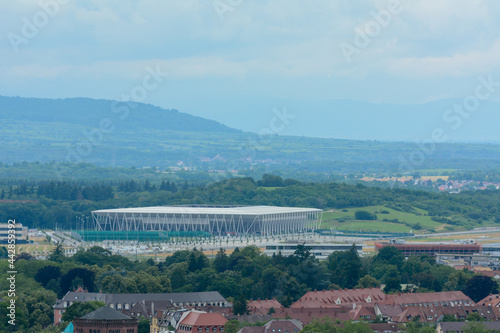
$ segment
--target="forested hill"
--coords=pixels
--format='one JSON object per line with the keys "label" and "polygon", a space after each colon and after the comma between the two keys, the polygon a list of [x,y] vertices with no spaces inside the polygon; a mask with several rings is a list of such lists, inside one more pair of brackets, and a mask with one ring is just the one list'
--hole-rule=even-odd
{"label": "forested hill", "polygon": [[50,99],[11,97],[0,96],[0,121],[23,121],[51,123],[65,123],[93,127],[99,127],[100,122],[107,118],[116,124],[119,122],[121,128],[147,128],[159,130],[171,130],[205,132],[239,132],[218,122],[180,112],[174,109],[165,109],[149,104],[120,102],[108,100],[98,100],[87,98]]}
{"label": "forested hill", "polygon": [[[490,190],[452,194],[415,191],[404,189],[385,189],[339,183],[304,183],[291,179],[282,180],[279,176],[265,175],[262,179],[257,181],[250,177],[246,178],[229,179],[204,186],[191,187],[187,182],[177,184],[164,178],[159,182],[141,181],[133,180],[113,182],[73,182],[69,181],[13,182],[7,186],[0,186],[0,219],[6,220],[15,217],[18,222],[31,227],[54,228],[56,222],[64,228],[69,228],[75,220],[75,216],[83,214],[89,216],[92,210],[111,208],[190,204],[245,205],[267,205],[297,207],[312,207],[324,209],[322,227],[370,231],[406,231],[431,232],[446,230],[463,230],[481,226],[497,226],[500,222],[500,190]],[[360,211],[370,212],[362,217]]]}

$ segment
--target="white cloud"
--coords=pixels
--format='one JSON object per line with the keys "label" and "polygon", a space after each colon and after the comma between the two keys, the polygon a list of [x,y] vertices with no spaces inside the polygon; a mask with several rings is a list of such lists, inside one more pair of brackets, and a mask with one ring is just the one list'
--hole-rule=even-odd
{"label": "white cloud", "polygon": [[404,57],[397,59],[390,65],[390,70],[395,73],[402,76],[431,78],[434,77],[461,77],[480,74],[500,70],[500,40],[498,40],[488,49],[481,52],[477,51],[473,51],[463,54],[455,54],[451,56],[435,57]]}

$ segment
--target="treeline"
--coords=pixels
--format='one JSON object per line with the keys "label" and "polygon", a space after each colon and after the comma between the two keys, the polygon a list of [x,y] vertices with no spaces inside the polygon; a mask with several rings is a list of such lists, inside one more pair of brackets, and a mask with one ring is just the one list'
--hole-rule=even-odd
{"label": "treeline", "polygon": [[[306,183],[277,176],[266,176],[257,181],[250,177],[228,179],[207,185],[194,187],[188,182],[177,185],[173,182],[164,180],[155,184],[148,181],[129,180],[113,184],[97,182],[47,182],[19,188],[23,194],[17,194],[18,188],[7,189],[6,199],[37,201],[32,203],[10,202],[0,202],[0,219],[6,220],[13,219],[30,227],[54,228],[56,223],[60,228],[71,229],[76,217],[84,214],[89,216],[92,210],[111,208],[190,204],[242,205],[266,205],[328,209],[359,208],[380,205],[405,212],[417,213],[417,208],[423,210],[436,221],[454,225],[469,228],[487,223],[491,225],[500,222],[500,190],[490,190],[466,192],[458,194],[438,193],[397,188],[382,188],[358,184],[354,185],[343,183]],[[275,186],[282,183],[283,187]]]}
{"label": "treeline", "polygon": [[[46,260],[33,260],[28,254],[22,254],[16,259],[18,300],[15,317],[20,326],[31,327],[33,332],[39,332],[52,322],[52,307],[57,297],[62,297],[66,292],[82,286],[90,291],[101,291],[107,293],[150,293],[218,291],[233,304],[233,313],[238,314],[249,313],[246,304],[248,299],[276,298],[281,304],[287,307],[311,290],[350,288],[377,288],[384,284],[384,292],[391,293],[405,291],[420,292],[461,290],[476,302],[491,293],[497,293],[498,284],[491,278],[464,271],[457,271],[449,266],[439,265],[430,256],[410,257],[407,261],[396,247],[386,247],[373,257],[359,257],[354,247],[344,252],[336,252],[323,261],[317,260],[306,246],[299,246],[293,255],[285,257],[280,254],[270,257],[261,253],[256,246],[248,246],[228,254],[223,249],[219,250],[214,258],[208,258],[201,250],[179,251],[159,263],[149,259],[145,261],[133,261],[96,246],[84,251],[80,251],[71,258],[64,257],[60,244]],[[0,263],[0,298],[4,298],[8,288],[6,276],[8,261],[3,259]],[[8,317],[2,316],[6,310],[7,302],[0,302],[0,332],[5,330]],[[409,284],[406,290],[402,290],[401,284]]]}

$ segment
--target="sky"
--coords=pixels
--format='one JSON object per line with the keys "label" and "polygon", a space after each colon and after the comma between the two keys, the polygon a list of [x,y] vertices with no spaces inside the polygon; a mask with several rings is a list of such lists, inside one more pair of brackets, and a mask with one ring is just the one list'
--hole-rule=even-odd
{"label": "sky", "polygon": [[[209,118],[240,129],[256,132],[268,128],[279,113],[287,112],[297,115],[296,124],[307,123],[308,115],[315,116],[329,112],[329,101],[345,100],[364,103],[413,105],[448,99],[462,100],[474,94],[481,78],[500,81],[500,2],[475,0],[356,1],[344,0],[258,0],[105,0],[99,1],[37,0],[0,1],[0,95],[51,98],[84,97],[119,100],[130,99]],[[296,126],[274,126],[277,134],[312,135]],[[487,99],[492,102],[500,102],[500,86],[493,88]]]}

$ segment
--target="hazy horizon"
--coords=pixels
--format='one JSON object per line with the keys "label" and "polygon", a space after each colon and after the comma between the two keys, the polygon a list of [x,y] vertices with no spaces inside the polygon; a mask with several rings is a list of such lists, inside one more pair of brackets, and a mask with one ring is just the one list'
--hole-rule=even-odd
{"label": "hazy horizon", "polygon": [[[496,123],[500,76],[500,40],[498,36],[500,3],[489,1],[462,2],[404,1],[365,1],[353,3],[344,1],[270,1],[260,2],[216,0],[203,2],[199,0],[92,2],[41,1],[5,2],[0,4],[3,36],[0,46],[0,95],[45,98],[84,98],[138,101],[214,120],[234,128],[257,133],[269,127],[278,110],[286,110],[296,118],[278,129],[275,134],[369,140],[428,140],[434,128],[444,128],[451,142],[500,142],[490,130],[481,130]],[[384,111],[376,106],[404,106],[390,112],[390,118],[405,117],[405,106],[434,106],[422,110],[425,126],[414,120],[398,134],[395,129],[402,126],[381,121]],[[469,101],[474,112],[460,113],[452,110],[455,103],[466,105]],[[338,108],[342,103],[361,107]],[[372,127],[379,127],[378,132],[366,131]]]}

